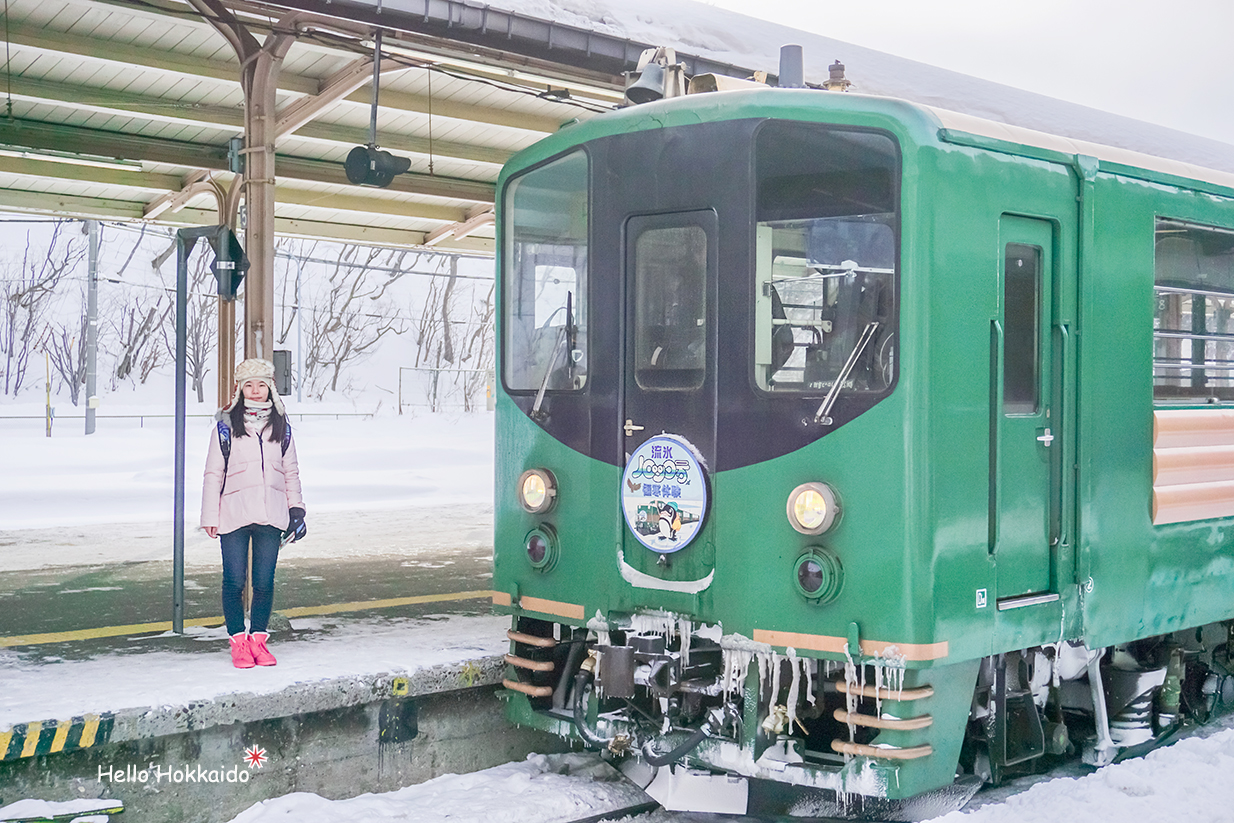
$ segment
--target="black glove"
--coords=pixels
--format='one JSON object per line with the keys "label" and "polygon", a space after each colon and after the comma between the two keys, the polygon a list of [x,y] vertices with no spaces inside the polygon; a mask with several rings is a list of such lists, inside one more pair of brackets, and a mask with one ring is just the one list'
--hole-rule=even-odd
{"label": "black glove", "polygon": [[283,532],[282,543],[295,542],[304,537],[307,533],[305,522],[305,512],[304,508],[294,507],[289,509],[289,523],[287,529]]}

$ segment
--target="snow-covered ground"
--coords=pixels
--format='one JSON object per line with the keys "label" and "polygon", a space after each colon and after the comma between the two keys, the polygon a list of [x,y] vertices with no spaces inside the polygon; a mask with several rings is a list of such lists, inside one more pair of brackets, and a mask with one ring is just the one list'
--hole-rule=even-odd
{"label": "snow-covered ground", "polygon": [[[418,544],[492,540],[486,530],[492,511],[492,415],[480,414],[321,418],[308,417],[294,424],[302,461],[311,538],[297,544],[297,552],[357,556],[407,550],[383,536],[414,528]],[[58,421],[52,438],[45,438],[39,421],[0,421],[0,501],[0,570],[166,559],[172,494],[172,425],[167,419],[100,422],[98,434],[82,436],[79,421]],[[534,757],[471,775],[450,775],[396,792],[332,801],[303,792],[265,801],[235,818],[244,823],[290,820],[305,823],[396,820],[465,823],[567,820],[635,802],[640,794],[591,757]],[[1234,820],[1234,728],[1219,727],[1142,758],[1079,777],[1047,780],[1003,801],[940,819],[951,823],[1050,823],[1063,818],[1098,823]],[[487,655],[503,651],[498,617],[451,617],[443,620],[375,622],[344,640],[324,632],[308,654],[285,656],[274,670],[234,673],[223,656],[182,655],[167,671],[180,673],[114,690],[111,709],[171,702],[187,693],[205,698],[232,690],[270,691],[315,678],[347,674],[356,659],[376,660],[390,670],[426,664],[422,644],[406,642],[409,633],[440,649],[440,663],[458,654]],[[51,718],[87,711],[55,683],[105,680],[86,671],[95,661],[57,661],[31,667],[12,651],[0,652],[0,729],[32,719],[22,711],[37,699]],[[214,562],[214,546],[195,530],[201,468],[210,431],[208,420],[190,420],[186,476],[189,563]],[[115,524],[125,539],[51,541],[48,534],[105,533]],[[372,539],[343,545],[321,535],[332,527],[343,533],[363,529]],[[636,818],[643,823],[665,823],[690,818],[662,811]],[[440,516],[470,510],[476,515],[461,532],[458,516]],[[150,530],[148,542],[130,540],[134,527]],[[182,665],[209,666],[210,672],[182,669]],[[404,657],[408,647],[417,647],[415,662]],[[208,629],[193,636],[217,641]],[[314,522],[336,523],[312,532]]]}

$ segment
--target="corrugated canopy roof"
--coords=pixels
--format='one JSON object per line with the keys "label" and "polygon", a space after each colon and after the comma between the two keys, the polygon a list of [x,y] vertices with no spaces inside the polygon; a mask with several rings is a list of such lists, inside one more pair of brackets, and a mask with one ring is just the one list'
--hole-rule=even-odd
{"label": "corrugated canopy roof", "polygon": [[[689,74],[708,72],[745,76],[753,69],[775,69],[773,44],[795,40],[806,45],[808,80],[833,56],[844,56],[861,92],[886,93],[984,118],[1234,172],[1228,146],[1001,86],[681,0],[503,0],[508,9],[536,8],[535,14],[452,0],[273,0],[223,3],[260,41],[295,9],[319,16],[298,29],[278,78],[277,233],[399,245],[438,243],[440,248],[489,253],[493,245],[491,209],[496,178],[504,160],[572,119],[589,117],[621,101],[623,78],[646,46],[674,45]],[[217,203],[233,182],[228,167],[228,140],[244,131],[240,65],[227,39],[187,0],[7,0],[7,57],[0,85],[8,116],[0,118],[0,209],[193,225],[219,223]],[[372,39],[376,24],[385,30],[377,140],[382,148],[411,158],[411,169],[383,190],[350,185],[341,164],[348,151],[369,141]],[[689,19],[677,42],[647,42],[674,36],[674,22]]]}
{"label": "corrugated canopy roof", "polygon": [[[350,149],[369,142],[372,40],[363,32],[334,31],[330,25],[305,25],[285,58],[278,82],[278,118],[290,121],[277,139],[277,226],[278,233],[393,244],[419,244],[441,238],[441,248],[488,252],[492,250],[491,210],[495,180],[505,159],[572,119],[589,116],[621,100],[621,76],[567,67],[413,32],[384,34],[377,141],[382,148],[411,158],[411,169],[382,190],[348,183],[342,162]],[[9,116],[0,118],[0,209],[120,219],[153,218],[182,225],[218,223],[216,191],[229,188],[228,140],[243,132],[244,110],[240,65],[229,43],[188,4],[173,1],[8,0],[8,56],[0,87]],[[228,4],[260,41],[285,12],[256,4]]]}

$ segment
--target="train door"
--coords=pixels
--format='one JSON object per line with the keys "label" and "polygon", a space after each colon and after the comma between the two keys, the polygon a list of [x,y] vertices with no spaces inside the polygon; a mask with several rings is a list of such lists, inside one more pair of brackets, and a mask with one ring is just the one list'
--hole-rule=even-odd
{"label": "train door", "polygon": [[716,405],[717,215],[709,210],[630,217],[625,225],[625,321],[623,325],[623,395],[616,424],[626,462],[621,493],[625,527],[623,531],[623,575],[640,587],[683,591],[710,575],[715,553],[708,549],[709,467],[714,465]]}
{"label": "train door", "polygon": [[1015,604],[1017,598],[1049,591],[1052,524],[1055,519],[1054,464],[1061,445],[1055,394],[1057,390],[1052,335],[1055,279],[1054,226],[1046,221],[1003,215],[1000,221],[999,313],[992,324],[991,367],[991,454],[990,549],[997,562],[998,599],[1002,608]]}

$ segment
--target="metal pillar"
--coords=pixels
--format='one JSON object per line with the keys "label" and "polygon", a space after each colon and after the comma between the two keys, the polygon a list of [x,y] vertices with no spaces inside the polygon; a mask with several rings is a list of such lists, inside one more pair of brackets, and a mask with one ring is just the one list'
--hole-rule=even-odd
{"label": "metal pillar", "polygon": [[241,249],[230,229],[225,225],[179,229],[176,234],[177,276],[175,311],[175,374],[175,441],[173,539],[173,632],[183,633],[184,587],[184,527],[186,395],[188,259],[198,239],[206,237],[213,249],[216,261],[210,266],[218,281],[221,303],[234,307],[235,292],[248,266]]}
{"label": "metal pillar", "polygon": [[[298,36],[302,21],[315,18],[302,12],[292,12],[279,19],[261,44],[221,0],[190,0],[191,4],[226,38],[236,53],[241,66],[241,83],[245,98],[244,196],[246,205],[245,246],[251,265],[245,288],[244,357],[271,358],[274,340],[274,305],[273,270],[275,239],[275,141],[277,134],[277,82],[283,59]],[[231,368],[225,376],[220,362],[220,396],[224,382],[230,383]],[[220,308],[220,329],[224,319]]]}
{"label": "metal pillar", "polygon": [[89,248],[88,267],[85,387],[86,402],[84,434],[89,435],[96,431],[97,334],[99,233],[97,221],[88,220],[85,227],[88,237]]}
{"label": "metal pillar", "polygon": [[176,380],[175,385],[175,438],[173,542],[173,632],[182,634],[184,615],[184,508],[185,486],[186,381],[187,283],[187,259],[198,237],[181,230],[177,232],[177,279],[175,313],[176,346],[175,351]]}

